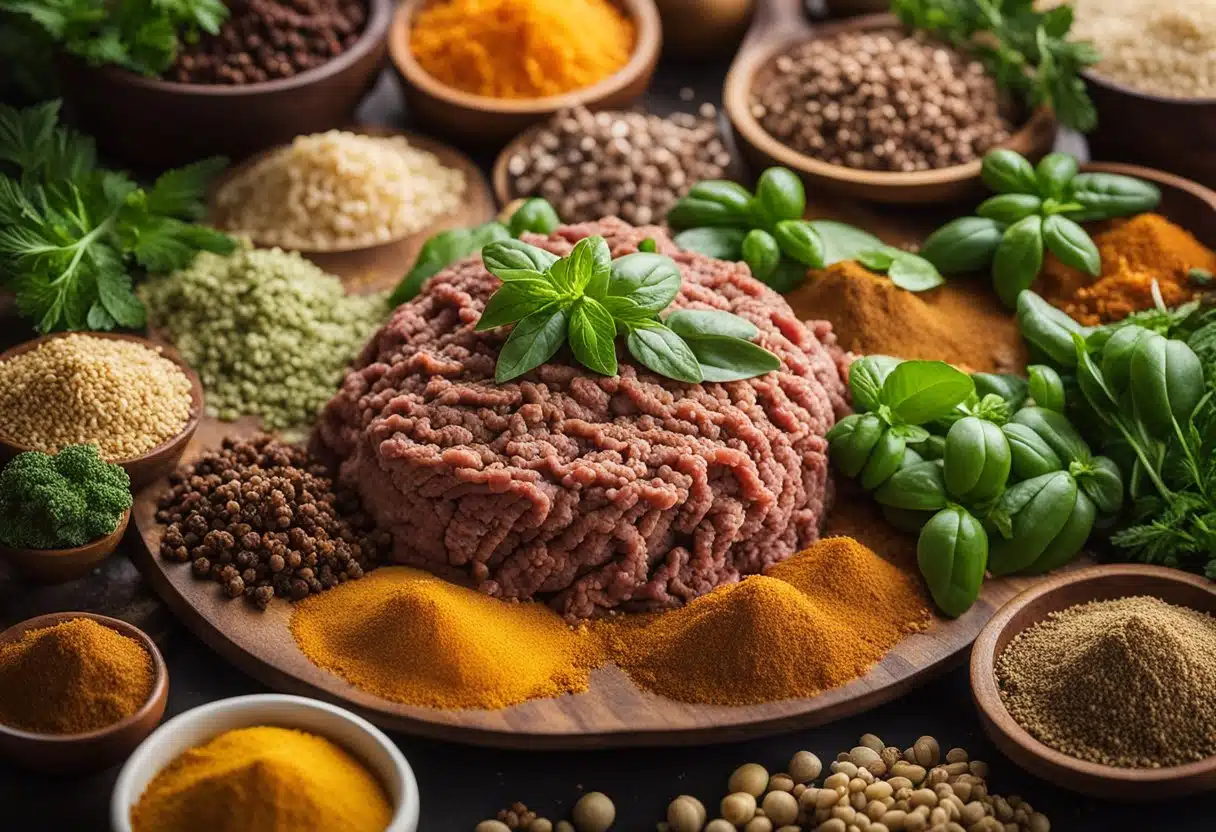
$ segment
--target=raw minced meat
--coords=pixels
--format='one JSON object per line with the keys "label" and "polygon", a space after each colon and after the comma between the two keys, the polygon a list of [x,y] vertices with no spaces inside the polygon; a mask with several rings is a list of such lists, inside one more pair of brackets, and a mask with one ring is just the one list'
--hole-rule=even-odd
{"label": "raw minced meat", "polygon": [[554,361],[504,385],[494,383],[495,362],[509,329],[478,333],[473,328],[498,282],[474,256],[439,273],[370,340],[319,420],[313,443],[340,463],[340,480],[360,491],[366,508],[394,537],[393,559],[508,599],[543,599],[568,617],[586,617],[617,608],[635,610],[674,606],[781,560],[818,539],[829,491],[825,434],[847,409],[843,354],[826,322],[801,322],[779,295],[751,277],[745,266],[678,251],[660,227],[634,228],[614,219],[562,228],[553,237],[528,237],[528,241],[563,256],[579,238],[604,235],[615,258],[631,252],[648,236],[679,265],[685,282],[672,308],[721,308],[748,319],[760,329],[758,343],[780,356],[781,370],[745,381],[691,385],[660,377],[633,363],[622,347],[618,377],[596,376],[561,351]]}

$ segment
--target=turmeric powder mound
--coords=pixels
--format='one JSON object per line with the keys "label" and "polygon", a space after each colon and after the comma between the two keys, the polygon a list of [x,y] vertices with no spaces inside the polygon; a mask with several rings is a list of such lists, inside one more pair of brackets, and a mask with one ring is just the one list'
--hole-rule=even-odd
{"label": "turmeric powder mound", "polygon": [[300,648],[311,661],[363,690],[394,702],[447,709],[498,709],[533,699],[586,690],[591,667],[598,663],[600,650],[588,631],[571,628],[558,614],[543,604],[504,602],[408,567],[382,567],[360,580],[347,583],[296,605],[290,627]]}
{"label": "turmeric powder mound", "polygon": [[1097,278],[1065,265],[1052,255],[1046,256],[1043,271],[1033,287],[1046,299],[1086,326],[1120,320],[1137,311],[1154,306],[1151,288],[1154,278],[1158,282],[1164,302],[1171,307],[1187,302],[1197,295],[1201,289],[1189,282],[1188,273],[1193,267],[1216,273],[1216,253],[1204,246],[1191,234],[1158,214],[1146,213],[1127,219],[1113,221],[1093,238],[1101,254],[1101,274]]}
{"label": "turmeric powder mound", "polygon": [[552,96],[591,85],[616,72],[630,60],[635,41],[634,23],[608,0],[440,0],[419,13],[410,34],[410,49],[421,67],[440,82],[469,93],[502,99],[519,99]]}
{"label": "turmeric powder mound", "polygon": [[52,626],[28,631],[20,639],[0,646],[0,723],[26,731],[49,734],[76,734],[98,730],[127,718],[140,709],[151,696],[155,680],[152,658],[140,643],[90,618],[74,618]]}
{"label": "turmeric powder mound", "polygon": [[612,659],[643,689],[678,701],[727,705],[743,705],[813,696],[863,675],[906,634],[926,628],[932,618],[918,580],[850,538],[824,540],[760,575],[717,589],[679,609],[626,623],[606,622]]}
{"label": "turmeric powder mound", "polygon": [[375,777],[346,751],[326,739],[297,730],[275,727],[253,727],[229,731],[180,755],[152,779],[130,814],[133,832],[384,832],[392,817],[392,808],[385,790]]}
{"label": "turmeric powder mound", "polygon": [[894,285],[887,277],[875,274],[853,261],[842,261],[824,269],[811,272],[806,283],[785,297],[801,319],[830,321],[841,348],[861,354],[885,354],[908,359],[940,360],[984,372],[1022,372],[1028,358],[1013,317],[1004,309],[985,281],[956,277],[940,287],[920,293],[909,292]]}

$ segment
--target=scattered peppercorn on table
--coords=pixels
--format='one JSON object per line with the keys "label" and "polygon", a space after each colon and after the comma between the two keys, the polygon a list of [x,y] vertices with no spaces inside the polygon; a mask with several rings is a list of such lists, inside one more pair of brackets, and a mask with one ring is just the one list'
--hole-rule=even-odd
{"label": "scattered peppercorn on table", "polygon": [[[345,295],[338,281],[297,254],[252,248],[244,241],[227,253],[209,252],[141,283],[137,292],[157,330],[167,336],[203,378],[210,418],[230,420],[259,417],[264,427],[299,437],[318,425],[322,438],[307,448],[284,446],[269,438],[233,441],[203,457],[203,465],[183,471],[159,504],[157,519],[165,528],[164,549],[152,555],[192,575],[257,627],[264,608],[295,603],[294,634],[307,658],[359,687],[412,704],[434,705],[451,699],[457,707],[499,707],[585,687],[591,670],[610,656],[645,690],[673,701],[733,706],[761,699],[810,696],[863,674],[895,643],[928,627],[942,627],[941,613],[929,618],[934,604],[948,615],[966,614],[981,588],[983,569],[960,599],[958,586],[942,589],[933,569],[920,568],[929,584],[923,588],[917,567],[916,534],[931,516],[936,531],[949,511],[970,519],[978,503],[1000,495],[999,487],[979,495],[959,485],[946,460],[942,506],[929,500],[917,505],[879,501],[893,529],[905,523],[915,530],[903,539],[904,553],[854,546],[845,540],[816,547],[797,546],[823,561],[840,565],[833,579],[827,566],[796,558],[758,578],[725,580],[711,595],[707,586],[679,598],[679,609],[665,612],[661,603],[649,610],[666,626],[650,628],[646,639],[628,641],[633,609],[569,628],[571,603],[545,596],[556,611],[503,591],[502,583],[480,587],[485,595],[449,586],[453,601],[447,610],[419,586],[443,579],[416,570],[431,567],[423,553],[390,567],[398,547],[389,531],[375,527],[391,507],[368,505],[366,478],[330,476],[321,464],[321,452],[349,454],[348,464],[356,471],[361,437],[351,429],[374,407],[386,407],[397,432],[418,431],[440,447],[442,432],[481,430],[471,419],[453,419],[441,409],[423,414],[398,403],[407,395],[379,379],[403,372],[400,363],[419,360],[394,353],[396,338],[406,342],[420,331],[413,318],[394,315],[384,292],[363,296]],[[971,700],[965,669],[953,668],[885,705],[812,729],[741,742],[729,728],[700,747],[678,748],[529,752],[474,748],[393,734],[418,777],[422,802],[421,830],[431,832],[597,832],[655,830],[662,832],[885,832],[1028,832],[1109,830],[1129,820],[1201,828],[1209,814],[1203,798],[1182,799],[1147,809],[1128,809],[1079,796],[1031,776],[1000,755],[983,734]],[[938,357],[965,364],[970,348],[980,366],[967,366],[950,379],[971,378],[973,401],[961,401],[953,423],[970,427],[1001,407],[1020,411],[1028,396],[1040,407],[1048,407],[1050,397],[1077,395],[1050,365],[1033,364],[1028,389],[1010,391],[998,385],[1026,371],[1027,351],[1011,310],[1003,310],[986,283],[974,282],[988,302],[977,312],[959,288],[944,287],[919,294],[904,288],[892,254],[879,269],[872,242],[860,242],[846,256],[816,265],[818,278],[787,297],[798,319],[818,319],[817,308],[836,308],[852,342],[843,347],[877,353],[853,345],[883,343],[882,350],[908,359]],[[260,684],[232,667],[175,621],[124,555],[106,561],[93,576],[65,587],[37,588],[16,583],[0,561],[0,628],[39,612],[71,607],[115,614],[140,625],[161,643],[171,675],[169,716],[209,701],[263,690]],[[541,133],[527,160],[521,158],[512,174],[532,181],[520,192],[537,193],[599,217],[609,177],[594,166],[602,143],[616,162],[627,165],[633,148],[619,146],[644,136],[680,132],[631,118],[598,122],[595,144]],[[0,799],[6,807],[4,820],[23,830],[104,830],[115,769],[66,781],[35,777],[0,759]],[[419,257],[409,293],[417,297],[424,281],[458,258],[478,249],[465,246],[472,237],[497,244],[492,255],[529,257],[529,270],[544,253],[556,261],[558,256],[534,245],[553,230],[545,217],[532,229],[507,217],[451,241],[451,253],[442,239]],[[288,788],[306,789],[310,816],[338,818],[359,803],[360,829],[383,824],[382,785],[370,781],[362,771],[347,770],[344,778],[325,779],[329,771],[300,771]],[[992,122],[943,155],[926,148],[910,162],[912,169],[935,166],[934,159],[970,159],[1003,135],[1007,126],[997,118],[978,65],[965,66],[954,55],[938,57],[916,45],[917,66],[937,63],[967,78],[956,81],[987,102],[974,105]],[[723,68],[664,66],[645,102],[653,112],[696,109],[688,101],[715,103]],[[111,459],[177,420],[172,375],[142,369],[128,380],[135,389],[160,384],[148,426],[124,416],[111,433]],[[249,232],[273,214],[273,202],[309,199],[297,187],[300,174],[270,169],[258,180],[232,186],[249,190],[231,203],[246,212],[230,228]],[[647,192],[611,195],[617,207],[628,205],[640,227],[660,219],[672,200],[688,189],[673,171],[670,151],[662,160],[663,182],[625,177],[621,180]],[[189,782],[173,783],[180,761],[165,769],[135,815],[137,829],[159,829],[157,817],[182,825],[179,790],[189,799],[217,797]],[[886,428],[906,440],[908,456],[883,474],[883,480],[922,464],[933,468],[935,438],[950,453],[949,431],[932,425],[942,414],[921,407],[924,417]],[[801,114],[772,128],[776,135],[787,128],[829,157],[858,168],[901,167],[908,161],[902,156],[850,156],[849,137],[819,132],[823,118],[810,130]],[[513,599],[512,614],[497,620],[511,638],[485,653],[498,663],[492,676],[463,676],[460,662],[444,662],[443,650],[455,649],[471,662],[486,645],[468,634],[486,614],[492,621],[502,593]],[[1110,472],[1097,463],[1103,448],[1096,446],[1073,474],[1050,468],[1057,479],[1076,477],[1070,493],[1080,507],[1108,496]],[[315,215],[316,201],[290,208],[299,229],[282,229],[284,244],[292,234],[319,238],[318,224],[349,229],[349,219],[367,213],[346,203]],[[425,358],[437,378],[445,377],[445,407],[460,397],[458,362],[478,357],[475,347],[463,342]],[[848,219],[894,243],[910,242],[926,222],[872,214],[862,207]],[[745,240],[761,228],[736,229],[724,223],[698,241],[718,247],[715,260],[744,260],[755,272]],[[838,469],[832,469],[838,499],[870,502],[880,476],[868,463],[880,453],[865,448],[856,486]],[[240,755],[251,767],[267,765],[264,744],[275,740],[276,728],[258,728],[241,737],[226,736],[196,750],[201,759],[227,741],[241,740]],[[45,423],[27,414],[9,421],[18,429],[30,432],[48,452],[83,439],[50,419]],[[440,282],[420,296],[430,315],[456,314],[441,303],[477,290],[475,282]],[[1184,617],[1202,632],[1185,643],[1189,651],[1210,643],[1211,623],[1198,613],[1155,611],[1151,623],[1164,627]],[[745,336],[748,314],[730,315],[719,308],[717,313],[735,318],[730,334],[710,333],[709,338],[730,338],[761,350],[782,351],[769,335],[752,345]],[[686,258],[639,228],[639,241],[624,257]],[[1019,720],[1041,729],[1040,709],[1054,707],[1060,700],[1049,691],[1018,707]],[[382,119],[401,120],[396,97],[386,85],[373,96],[367,111]],[[796,335],[836,351],[816,372],[821,378],[846,360],[822,327]],[[848,410],[842,386],[825,386],[820,417],[840,420]],[[1190,299],[1201,281],[1189,282],[1190,262],[1172,266],[1171,298]],[[1004,678],[1017,680],[1042,671],[1034,656],[1012,654]],[[709,156],[698,161],[708,169],[722,170],[719,140],[705,124],[696,123],[699,139],[713,144]],[[440,44],[428,43],[432,61],[455,73],[474,53],[443,56]],[[1188,738],[1175,719],[1171,736],[1186,738],[1186,746],[1173,750],[1190,760],[1208,752],[1208,744]],[[863,408],[854,385],[851,406],[857,410],[900,409],[893,392],[874,393],[873,408]],[[705,334],[673,326],[668,330],[685,339],[695,358],[703,356]],[[521,277],[521,261],[505,261],[490,271],[507,282]],[[173,71],[184,80],[215,69],[210,58],[194,68],[179,62]],[[384,628],[369,635],[381,606],[398,619],[399,629]],[[1202,709],[1202,695],[1174,679],[1171,691]],[[875,324],[872,308],[898,292],[884,326]],[[1117,229],[1161,228],[1155,215],[1143,214]],[[930,339],[906,330],[929,318],[943,335]],[[570,327],[572,353],[586,366],[586,339]],[[70,356],[57,359],[40,384],[54,394],[55,368],[67,367]],[[1085,497],[1080,484],[1105,475],[1107,490]],[[1096,238],[1104,260],[1119,242],[1117,233]],[[452,698],[450,671],[470,685],[465,696]],[[776,86],[763,94],[766,109],[791,93]],[[1151,739],[1139,734],[1138,761],[1152,760]],[[427,676],[400,681],[418,659],[425,661]],[[232,343],[252,345],[241,362],[229,361]],[[424,188],[420,196],[437,215],[448,209],[442,199],[432,200]],[[1068,265],[1050,260],[1043,274],[1068,276]],[[1028,460],[1019,447],[1000,479]],[[269,768],[291,773],[293,762],[286,753]],[[1057,738],[1077,727],[1075,721],[1043,731]],[[597,118],[588,112],[562,116],[572,124]],[[410,650],[411,638],[431,639],[428,650]],[[602,192],[584,197],[581,190],[564,191],[564,182]],[[1145,663],[1131,659],[1119,667],[1134,675]],[[511,650],[527,646],[528,654],[514,668]],[[622,365],[630,353],[650,369],[630,344],[620,350]],[[214,300],[226,292],[243,300],[229,306]],[[537,656],[529,640],[534,638],[554,655]],[[951,327],[963,305],[970,316],[960,327]],[[880,81],[863,77],[863,98]],[[815,238],[803,236],[801,252],[814,250]],[[610,271],[624,252],[614,251],[604,267]],[[1197,234],[1201,258],[1212,240]],[[871,123],[867,126],[887,142],[889,132]],[[351,362],[362,370],[343,379],[344,368]],[[683,475],[675,459],[664,477]],[[1048,301],[1068,310],[1060,297],[1043,292]],[[107,411],[105,396],[85,404]],[[435,618],[425,618],[413,608],[428,605]],[[327,806],[325,788],[343,792]],[[574,647],[571,633],[595,642]],[[879,384],[892,368],[873,368]],[[773,680],[767,691],[754,683],[763,676]],[[338,55],[350,45],[343,36],[333,52]],[[685,565],[676,558],[669,567],[676,576]],[[837,627],[832,620],[843,615],[852,627]],[[653,159],[662,148],[647,147],[644,158]],[[562,665],[543,678],[547,661]],[[1075,663],[1080,647],[1070,652],[1055,645]],[[787,263],[790,257],[783,245],[775,255]],[[1065,451],[1050,444],[1041,457]],[[347,399],[330,398],[340,384]],[[125,555],[135,540],[133,534],[119,551]],[[370,336],[381,352],[363,348]],[[449,15],[468,4],[450,3]],[[285,328],[294,334],[289,340],[277,337]],[[384,672],[385,655],[393,663],[392,672]],[[1160,636],[1157,630],[1145,629],[1144,638]],[[679,580],[673,580],[668,591],[679,592]],[[1035,340],[1031,363],[1042,349]],[[813,512],[816,504],[810,501],[800,511]],[[241,83],[225,70],[226,83]],[[788,334],[795,321],[778,325]],[[823,231],[832,246],[841,240]],[[991,441],[1004,442],[998,427]],[[719,612],[733,605],[734,618]],[[812,209],[823,203],[810,193]],[[544,15],[561,12],[550,3]],[[949,274],[956,287],[966,279]],[[594,64],[584,72],[607,72]],[[840,287],[827,298],[825,286]],[[931,557],[944,558],[939,544]],[[352,794],[374,796],[353,802]],[[753,390],[742,375],[741,389]],[[462,190],[452,181],[448,194]],[[460,621],[443,616],[455,610]],[[1066,737],[1058,747],[1074,747]],[[1158,709],[1153,718],[1171,717]],[[342,17],[341,26],[358,28]],[[340,747],[325,752],[344,756]],[[485,582],[474,566],[471,575]]]}

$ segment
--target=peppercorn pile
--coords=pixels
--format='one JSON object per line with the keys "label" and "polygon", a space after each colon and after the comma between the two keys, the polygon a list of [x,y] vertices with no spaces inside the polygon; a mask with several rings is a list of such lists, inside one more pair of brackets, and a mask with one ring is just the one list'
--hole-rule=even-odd
{"label": "peppercorn pile", "polygon": [[1211,695],[1216,688],[1216,617],[1144,595],[1078,605],[1049,615],[1045,620],[1019,633],[998,657],[995,670],[1003,703],[1017,722],[1043,743],[1072,756],[1099,764],[1129,768],[1155,768],[1190,763],[1216,754],[1216,706]]}
{"label": "peppercorn pile", "polygon": [[191,416],[191,384],[182,369],[155,350],[136,342],[79,334],[71,334],[51,339],[0,364],[0,435],[17,444],[51,454],[71,444],[95,444],[107,462],[135,458],[180,434]]}
{"label": "peppercorn pile", "polygon": [[566,223],[593,221],[613,215],[637,226],[659,221],[674,202],[699,180],[722,178],[731,162],[719,131],[713,106],[705,103],[697,116],[681,112],[666,118],[640,112],[590,112],[582,106],[560,112],[507,162],[513,196],[540,196],[551,202]]}
{"label": "peppercorn pile", "polygon": [[982,65],[945,45],[894,29],[843,33],[802,42],[777,58],[771,68],[760,75],[751,96],[751,113],[770,134],[799,151],[832,164],[871,170],[906,172],[930,170],[971,162],[1011,134],[1011,123],[1002,115],[997,87]]}
{"label": "peppercorn pile", "polygon": [[319,66],[351,48],[357,41],[367,19],[366,3],[359,0],[226,0],[230,15],[215,35],[204,34],[195,40],[187,38],[165,77],[181,83],[239,85],[286,78]]}
{"label": "peppercorn pile", "polygon": [[388,536],[376,533],[352,492],[335,490],[326,470],[301,448],[279,442],[267,434],[247,440],[225,439],[220,450],[206,453],[193,464],[182,467],[170,477],[171,489],[158,503],[157,521],[167,525],[159,550],[163,558],[192,564],[195,576],[220,582],[232,598],[244,595],[263,610],[275,596],[297,600],[361,576],[388,552]]}

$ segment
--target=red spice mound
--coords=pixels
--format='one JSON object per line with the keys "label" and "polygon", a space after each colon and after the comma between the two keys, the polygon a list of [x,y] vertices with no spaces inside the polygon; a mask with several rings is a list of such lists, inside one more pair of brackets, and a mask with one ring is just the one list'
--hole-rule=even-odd
{"label": "red spice mound", "polygon": [[561,228],[553,237],[528,240],[558,254],[567,254],[577,240],[596,233],[605,237],[614,256],[630,253],[648,236],[680,266],[685,282],[673,308],[724,308],[753,322],[761,331],[758,342],[783,360],[780,371],[741,382],[689,385],[654,375],[621,351],[619,376],[606,379],[575,364],[565,355],[510,383],[494,384],[494,366],[507,331],[477,333],[472,329],[499,282],[473,257],[438,274],[372,338],[321,416],[313,442],[341,462],[340,479],[359,490],[367,510],[394,536],[394,560],[476,586],[490,595],[518,599],[542,598],[568,616],[585,617],[626,604],[630,609],[671,607],[781,560],[819,538],[828,490],[825,433],[847,409],[841,353],[826,322],[802,323],[780,296],[750,276],[745,266],[678,251],[659,227],[635,228],[615,219]]}

